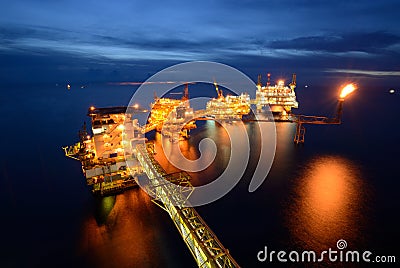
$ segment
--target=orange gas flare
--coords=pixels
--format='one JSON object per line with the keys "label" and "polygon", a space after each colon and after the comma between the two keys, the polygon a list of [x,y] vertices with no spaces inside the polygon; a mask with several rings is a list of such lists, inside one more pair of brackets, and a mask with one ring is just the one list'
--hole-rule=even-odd
{"label": "orange gas flare", "polygon": [[343,99],[348,95],[357,89],[355,85],[353,84],[349,84],[345,86],[342,90],[340,94],[340,98]]}

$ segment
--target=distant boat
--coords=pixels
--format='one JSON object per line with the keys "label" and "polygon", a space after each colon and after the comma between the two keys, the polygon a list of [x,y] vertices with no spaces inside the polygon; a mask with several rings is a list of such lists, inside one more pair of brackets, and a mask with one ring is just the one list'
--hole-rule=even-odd
{"label": "distant boat", "polygon": [[67,89],[70,90],[71,89],[71,85],[69,84],[67,84]]}

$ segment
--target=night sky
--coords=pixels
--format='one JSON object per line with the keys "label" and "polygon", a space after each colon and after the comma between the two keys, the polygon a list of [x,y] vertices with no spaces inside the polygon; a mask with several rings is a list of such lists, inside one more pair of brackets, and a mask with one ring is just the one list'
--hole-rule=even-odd
{"label": "night sky", "polygon": [[357,1],[339,0],[335,1],[303,0],[250,1],[246,0],[222,1],[134,1],[130,0],[118,1],[80,1],[74,0],[54,1],[2,0],[1,4],[0,29],[0,84],[57,82],[118,81],[142,81],[152,74],[174,63],[196,60],[207,60],[216,61],[234,66],[254,79],[258,73],[270,72],[279,76],[287,76],[296,71],[303,81],[343,77],[363,78],[395,87],[399,85],[400,67],[400,21],[398,15],[400,4],[399,0],[379,1]]}

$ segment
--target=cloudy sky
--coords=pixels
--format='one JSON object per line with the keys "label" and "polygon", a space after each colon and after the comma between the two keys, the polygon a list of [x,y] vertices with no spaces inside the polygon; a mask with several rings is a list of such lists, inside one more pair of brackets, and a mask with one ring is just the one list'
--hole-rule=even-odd
{"label": "cloudy sky", "polygon": [[136,1],[132,0],[106,1],[47,0],[37,1],[22,0],[18,1],[2,0],[0,4],[1,9],[0,24],[0,78],[2,82],[54,80],[97,80],[128,81],[142,79],[174,63],[195,60],[212,60],[232,65],[253,77],[258,73],[270,72],[285,75],[296,72],[308,79],[319,76],[353,76],[384,79],[399,83],[400,61],[400,20],[398,16],[399,0],[379,1],[357,1],[289,0],[255,1],[244,0],[162,1]]}

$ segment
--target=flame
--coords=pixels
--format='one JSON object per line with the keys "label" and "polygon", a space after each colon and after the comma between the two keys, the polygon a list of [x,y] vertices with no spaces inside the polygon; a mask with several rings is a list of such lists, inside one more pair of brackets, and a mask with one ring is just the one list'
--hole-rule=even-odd
{"label": "flame", "polygon": [[353,84],[349,84],[345,86],[342,90],[340,94],[340,98],[342,99],[344,98],[351,93],[356,90],[356,86]]}

